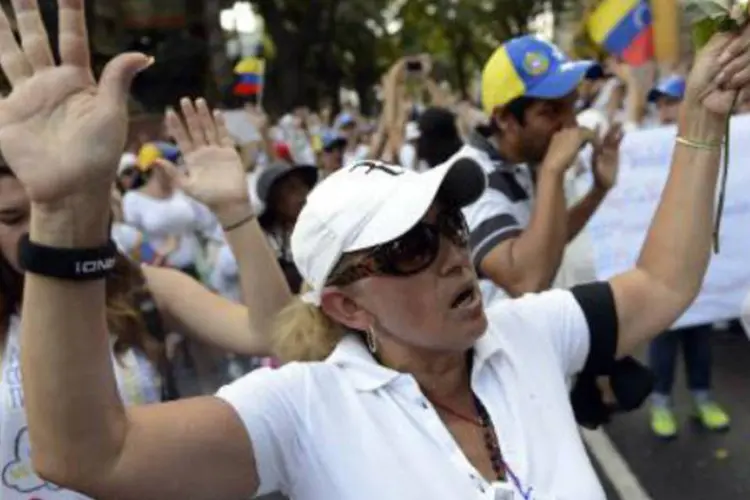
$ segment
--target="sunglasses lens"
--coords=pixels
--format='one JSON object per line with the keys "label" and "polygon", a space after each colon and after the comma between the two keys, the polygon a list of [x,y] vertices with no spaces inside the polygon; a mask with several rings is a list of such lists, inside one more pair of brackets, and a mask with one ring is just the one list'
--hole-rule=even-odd
{"label": "sunglasses lens", "polygon": [[389,266],[396,274],[405,275],[417,273],[423,270],[433,262],[439,249],[439,236],[435,227],[424,223],[420,223],[398,239],[388,244],[383,247],[384,257]]}
{"label": "sunglasses lens", "polygon": [[439,225],[442,234],[454,244],[460,247],[465,247],[468,245],[469,231],[464,216],[460,210],[454,210],[447,212],[441,217]]}

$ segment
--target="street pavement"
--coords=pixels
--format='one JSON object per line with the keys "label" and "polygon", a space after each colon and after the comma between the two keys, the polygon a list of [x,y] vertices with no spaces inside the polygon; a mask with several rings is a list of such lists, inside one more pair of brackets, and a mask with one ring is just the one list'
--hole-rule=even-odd
{"label": "street pavement", "polygon": [[[698,427],[690,418],[690,399],[685,387],[683,365],[678,366],[679,376],[675,385],[676,406],[681,425],[678,437],[669,443],[659,440],[649,432],[649,417],[647,408],[618,418],[606,428],[606,432],[652,500],[748,500],[750,496],[750,341],[736,328],[733,332],[714,332],[714,398],[725,407],[732,418],[732,429],[725,434],[711,434]],[[620,498],[610,490],[611,500]]]}

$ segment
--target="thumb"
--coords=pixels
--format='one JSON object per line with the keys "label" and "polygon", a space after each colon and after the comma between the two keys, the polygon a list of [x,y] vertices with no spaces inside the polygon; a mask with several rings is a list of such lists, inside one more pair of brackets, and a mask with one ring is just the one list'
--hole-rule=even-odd
{"label": "thumb", "polygon": [[186,178],[186,174],[180,171],[175,164],[165,159],[162,158],[155,160],[154,165],[166,174],[169,178],[176,186],[180,187],[184,187]]}
{"label": "thumb", "polygon": [[102,98],[106,100],[111,104],[118,104],[126,102],[132,82],[137,74],[146,69],[153,64],[154,59],[141,53],[131,52],[119,55],[107,63],[102,73],[99,83],[99,91]]}

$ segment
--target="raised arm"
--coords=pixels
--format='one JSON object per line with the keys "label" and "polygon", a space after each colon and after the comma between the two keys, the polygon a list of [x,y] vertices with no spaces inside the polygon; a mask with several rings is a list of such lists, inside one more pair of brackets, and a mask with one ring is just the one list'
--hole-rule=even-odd
{"label": "raised arm", "polygon": [[743,98],[750,80],[750,32],[746,30],[740,35],[716,34],[697,57],[689,78],[678,126],[678,136],[667,182],[635,269],[611,280],[619,321],[618,355],[631,353],[638,344],[649,340],[671,326],[693,301],[699,292],[710,258],[715,192],[726,119],[730,114],[737,91]]}
{"label": "raised arm", "polygon": [[[251,497],[258,483],[252,448],[245,427],[231,407],[217,398],[205,398],[171,404],[142,407],[126,412],[117,394],[105,317],[105,284],[97,274],[108,267],[112,247],[108,246],[109,192],[124,143],[127,126],[127,93],[133,78],[151,63],[145,55],[132,53],[119,56],[106,66],[98,86],[91,72],[82,0],[60,0],[60,65],[56,67],[35,0],[14,2],[23,49],[16,43],[7,18],[0,9],[0,64],[14,90],[0,102],[0,147],[8,164],[25,187],[32,203],[29,233],[31,244],[45,246],[56,255],[41,262],[33,257],[22,259],[31,271],[26,273],[21,349],[24,392],[34,464],[43,477],[96,498],[142,499],[147,498],[235,499]],[[98,258],[82,255],[80,249],[97,249]],[[81,265],[66,265],[61,255],[67,255]],[[55,261],[57,276],[47,267]]]}
{"label": "raised arm", "polygon": [[244,354],[255,355],[269,355],[271,323],[276,314],[292,300],[292,295],[282,272],[252,209],[241,161],[220,113],[212,114],[204,100],[199,98],[194,105],[189,99],[182,99],[181,105],[185,123],[172,111],[167,113],[167,127],[184,155],[186,172],[182,172],[169,162],[160,161],[159,166],[165,170],[179,188],[213,211],[223,228],[226,238],[238,263],[244,307],[214,294],[195,282],[166,269],[150,269],[145,272],[154,298],[168,323],[207,342]]}
{"label": "raised arm", "polygon": [[575,127],[560,131],[554,136],[545,159],[539,169],[534,206],[528,226],[522,229],[510,213],[496,213],[473,229],[471,237],[475,262],[484,274],[511,296],[520,296],[527,293],[540,292],[549,289],[558,271],[568,239],[567,221],[565,217],[566,205],[563,183],[565,172],[570,166],[584,143],[593,138],[593,132],[583,128]]}

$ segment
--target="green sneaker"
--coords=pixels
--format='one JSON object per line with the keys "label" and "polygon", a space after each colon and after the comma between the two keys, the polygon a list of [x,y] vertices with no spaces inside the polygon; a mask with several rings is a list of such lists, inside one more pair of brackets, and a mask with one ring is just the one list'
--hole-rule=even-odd
{"label": "green sneaker", "polygon": [[705,429],[714,432],[723,432],[728,430],[730,426],[730,419],[727,413],[717,404],[713,402],[706,402],[696,406],[695,411],[695,418]]}
{"label": "green sneaker", "polygon": [[671,409],[664,407],[651,407],[651,430],[656,436],[662,439],[672,439],[676,437],[677,433],[677,425],[675,417]]}

